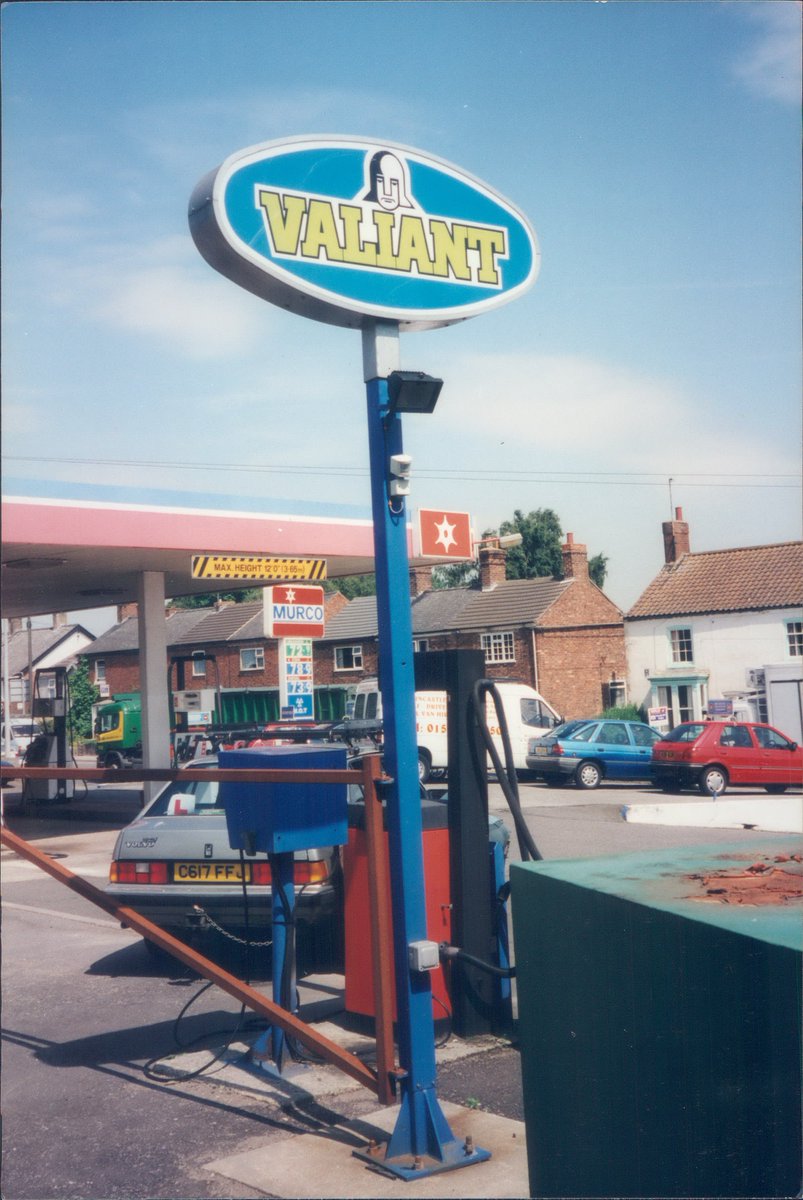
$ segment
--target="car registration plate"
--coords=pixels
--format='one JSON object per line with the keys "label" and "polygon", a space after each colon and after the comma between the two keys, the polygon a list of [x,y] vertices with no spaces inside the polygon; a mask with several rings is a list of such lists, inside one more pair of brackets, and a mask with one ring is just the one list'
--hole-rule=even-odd
{"label": "car registration plate", "polygon": [[537,746],[535,749],[536,756],[546,756],[548,753],[548,748],[543,746]]}
{"label": "car registration plate", "polygon": [[[195,883],[217,883],[221,884],[241,882],[243,877],[241,864],[237,862],[207,862],[176,862],[173,866],[173,882],[186,884]],[[251,869],[250,864],[245,864],[245,881],[249,882],[251,878]]]}

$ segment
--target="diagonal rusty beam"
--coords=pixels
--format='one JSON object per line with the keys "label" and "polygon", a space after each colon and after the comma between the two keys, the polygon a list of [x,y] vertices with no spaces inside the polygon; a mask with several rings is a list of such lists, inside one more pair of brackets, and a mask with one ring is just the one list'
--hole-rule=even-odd
{"label": "diagonal rusty beam", "polygon": [[358,1058],[202,955],[126,905],[121,904],[97,887],[48,857],[3,825],[0,829],[0,842],[85,899],[101,908],[216,984],[220,988],[322,1056],[327,1061],[376,1094],[382,1091],[376,1073]]}

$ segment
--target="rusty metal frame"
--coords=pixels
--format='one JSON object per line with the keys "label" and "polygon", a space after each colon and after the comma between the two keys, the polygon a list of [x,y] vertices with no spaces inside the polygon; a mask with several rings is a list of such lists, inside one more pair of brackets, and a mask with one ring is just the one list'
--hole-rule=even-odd
{"label": "rusty metal frame", "polygon": [[104,782],[170,781],[178,779],[208,781],[356,783],[362,786],[365,799],[368,848],[371,940],[374,951],[374,980],[376,999],[376,1071],[324,1035],[126,905],[47,856],[5,826],[0,824],[0,843],[125,924],[202,975],[249,1008],[263,1016],[375,1094],[383,1104],[393,1103],[397,1078],[393,1034],[392,979],[389,952],[391,924],[387,901],[387,865],[382,850],[382,808],[379,787],[381,768],[377,754],[364,757],[359,770],[284,770],[189,768],[178,770],[141,769],[121,770],[66,768],[20,768],[14,773],[21,779],[79,779]]}

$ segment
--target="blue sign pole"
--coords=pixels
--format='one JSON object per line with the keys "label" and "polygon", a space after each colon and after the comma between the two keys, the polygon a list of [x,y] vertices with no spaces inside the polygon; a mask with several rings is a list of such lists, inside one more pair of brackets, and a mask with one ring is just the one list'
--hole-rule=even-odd
{"label": "blue sign pole", "polygon": [[398,325],[378,321],[363,329],[363,350],[367,396],[379,638],[379,674],[382,693],[385,771],[391,777],[387,805],[400,1061],[402,1070],[400,1114],[386,1151],[383,1167],[404,1178],[414,1178],[488,1159],[490,1154],[456,1139],[437,1101],[434,1025],[430,973],[410,970],[408,959],[409,943],[427,938],[421,812],[416,739],[413,656],[406,507],[403,497],[388,497],[389,456],[403,452],[401,418],[389,412],[387,375],[398,366]]}

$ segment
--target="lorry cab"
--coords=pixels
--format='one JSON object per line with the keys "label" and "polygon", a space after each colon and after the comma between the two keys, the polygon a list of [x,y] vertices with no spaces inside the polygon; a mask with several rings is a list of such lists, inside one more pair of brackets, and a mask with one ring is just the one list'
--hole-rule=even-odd
{"label": "lorry cab", "polygon": [[138,694],[121,694],[108,701],[97,706],[95,711],[94,734],[97,747],[97,766],[117,768],[133,765],[141,760],[142,753],[140,700]]}

